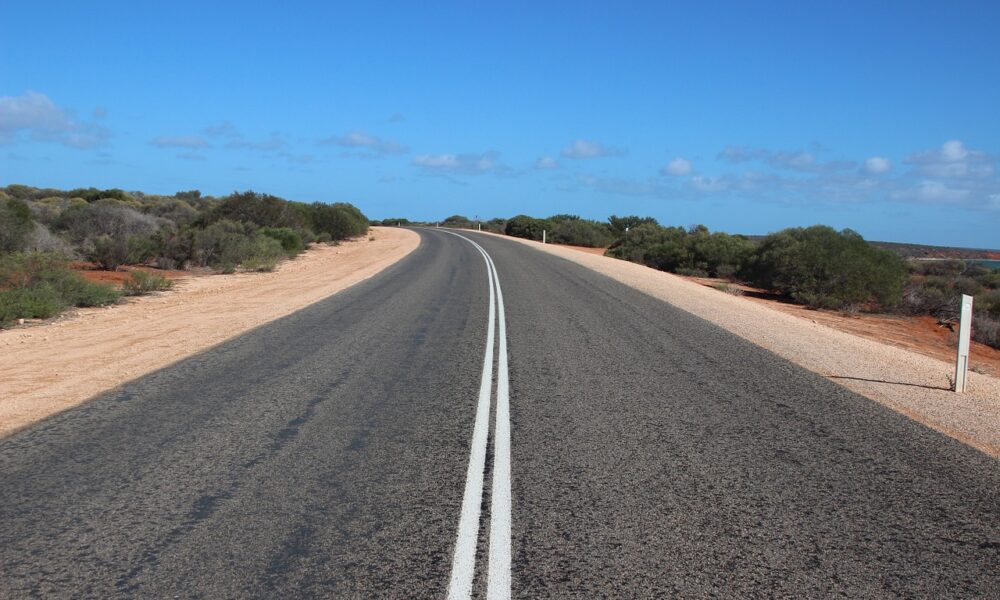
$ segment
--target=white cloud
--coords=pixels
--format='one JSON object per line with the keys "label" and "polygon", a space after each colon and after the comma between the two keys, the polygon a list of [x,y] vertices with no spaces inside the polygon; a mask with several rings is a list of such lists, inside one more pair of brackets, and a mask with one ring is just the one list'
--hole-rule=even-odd
{"label": "white cloud", "polygon": [[179,135],[177,136],[160,136],[151,140],[150,144],[157,147],[164,148],[183,148],[196,149],[209,147],[210,145],[205,139],[198,136],[190,135]]}
{"label": "white cloud", "polygon": [[857,166],[854,161],[842,160],[820,161],[813,153],[802,151],[773,151],[765,149],[736,146],[727,146],[715,158],[734,164],[755,161],[764,163],[774,168],[794,171],[816,173],[825,173],[852,169]]}
{"label": "white cloud", "polygon": [[566,158],[579,159],[597,158],[601,157],[618,156],[624,154],[623,150],[609,147],[595,141],[581,140],[577,140],[561,151],[561,155]]}
{"label": "white cloud", "polygon": [[869,157],[865,162],[865,171],[871,174],[882,174],[887,172],[891,169],[892,165],[891,161],[886,158],[878,156]]}
{"label": "white cloud", "polygon": [[499,161],[499,154],[495,152],[487,152],[482,154],[454,154],[418,155],[413,159],[412,164],[427,172],[434,173],[473,175],[510,172],[509,168]]}
{"label": "white cloud", "polygon": [[534,164],[534,168],[540,170],[551,170],[560,168],[560,165],[558,161],[551,157],[546,156],[540,158],[536,160]]}
{"label": "white cloud", "polygon": [[991,177],[996,172],[993,163],[997,160],[985,152],[969,149],[960,140],[951,140],[943,143],[940,149],[921,152],[907,157],[905,163],[916,166],[919,173],[925,177],[953,179],[970,179]]}
{"label": "white cloud", "polygon": [[938,181],[926,180],[919,183],[916,187],[897,190],[890,194],[891,199],[916,201],[926,203],[941,203],[950,204],[962,202],[970,196],[970,190],[949,187],[943,183]]}
{"label": "white cloud", "polygon": [[40,93],[30,91],[21,96],[0,96],[0,143],[11,143],[20,132],[27,132],[34,141],[53,142],[80,149],[89,148],[103,144],[111,136],[106,129],[93,123],[82,123],[75,120],[64,110],[60,108],[45,95]]}
{"label": "white cloud", "polygon": [[379,154],[402,154],[410,151],[407,147],[393,140],[383,139],[368,134],[362,131],[353,131],[341,136],[332,136],[324,139],[319,143],[326,144],[331,144],[347,148],[367,150]]}
{"label": "white cloud", "polygon": [[724,178],[703,176],[693,176],[690,181],[690,185],[695,191],[713,193],[727,191],[730,187],[730,182]]}
{"label": "white cloud", "polygon": [[670,161],[666,166],[661,169],[661,173],[665,175],[678,176],[685,176],[691,174],[693,170],[692,163],[688,160],[681,157],[677,157]]}

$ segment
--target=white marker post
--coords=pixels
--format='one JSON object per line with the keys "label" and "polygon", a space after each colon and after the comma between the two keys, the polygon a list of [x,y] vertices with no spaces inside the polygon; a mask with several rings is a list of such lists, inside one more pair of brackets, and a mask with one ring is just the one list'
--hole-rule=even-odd
{"label": "white marker post", "polygon": [[546,230],[543,230],[543,236],[542,243],[545,244],[546,242]]}
{"label": "white marker post", "polygon": [[962,393],[966,390],[970,345],[971,329],[971,324],[973,313],[973,297],[963,294],[961,298],[961,306],[958,344],[954,391],[958,393]]}

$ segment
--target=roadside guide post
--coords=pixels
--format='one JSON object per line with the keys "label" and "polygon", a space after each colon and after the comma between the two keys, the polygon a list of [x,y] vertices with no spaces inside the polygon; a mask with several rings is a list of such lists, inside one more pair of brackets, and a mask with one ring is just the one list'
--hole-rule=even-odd
{"label": "roadside guide post", "polygon": [[964,393],[966,388],[970,346],[971,328],[973,301],[973,297],[963,294],[961,298],[961,306],[956,367],[954,382],[954,391],[957,393]]}
{"label": "roadside guide post", "polygon": [[546,242],[546,230],[543,230],[543,236],[542,243],[545,244]]}

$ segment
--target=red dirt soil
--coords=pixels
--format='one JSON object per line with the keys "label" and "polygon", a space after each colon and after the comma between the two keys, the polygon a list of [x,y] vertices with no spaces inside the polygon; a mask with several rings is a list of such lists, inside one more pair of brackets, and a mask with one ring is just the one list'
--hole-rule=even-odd
{"label": "red dirt soil", "polygon": [[174,281],[195,277],[204,274],[190,271],[163,270],[144,266],[123,266],[119,271],[108,271],[99,269],[94,263],[76,262],[71,265],[73,270],[79,273],[86,279],[93,282],[111,284],[121,288],[131,271],[143,271],[159,275]]}
{"label": "red dirt soil", "polygon": [[[838,330],[909,350],[947,362],[954,362],[956,357],[957,333],[939,325],[936,318],[929,316],[910,316],[862,313],[845,313],[836,311],[811,309],[789,302],[770,292],[743,285],[734,284],[719,279],[688,277],[686,278],[709,287],[725,284],[743,291],[746,299],[766,305],[773,309],[788,313]],[[995,376],[1000,375],[1000,351],[984,344],[972,342],[970,352],[970,368]]]}

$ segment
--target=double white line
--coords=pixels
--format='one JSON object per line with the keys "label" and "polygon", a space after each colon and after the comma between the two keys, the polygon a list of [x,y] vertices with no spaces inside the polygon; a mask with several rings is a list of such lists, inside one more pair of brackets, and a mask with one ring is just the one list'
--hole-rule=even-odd
{"label": "double white line", "polygon": [[[487,599],[508,600],[511,594],[511,508],[509,382],[504,304],[496,267],[488,253],[473,240],[453,232],[446,232],[468,241],[481,253],[486,263],[490,292],[487,337],[476,416],[448,595],[448,599],[467,599],[471,597],[476,561],[476,555],[483,490],[493,374],[493,354],[495,334],[499,339],[496,422],[494,436],[495,445],[491,499],[487,591]],[[498,331],[494,328],[499,314]]]}

